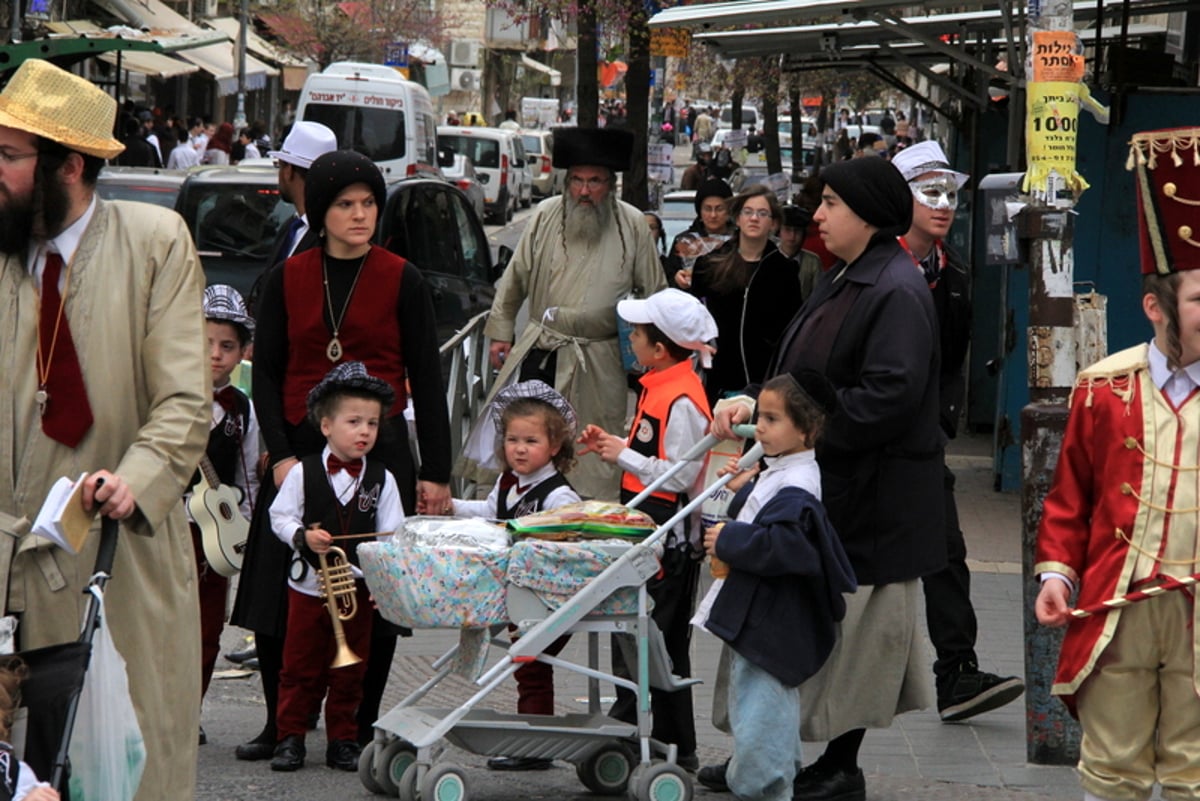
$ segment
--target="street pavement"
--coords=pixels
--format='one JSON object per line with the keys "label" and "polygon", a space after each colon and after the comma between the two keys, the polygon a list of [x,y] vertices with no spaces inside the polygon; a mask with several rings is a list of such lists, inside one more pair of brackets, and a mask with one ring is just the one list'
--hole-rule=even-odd
{"label": "street pavement", "polygon": [[[868,732],[861,754],[870,801],[949,800],[1081,799],[1073,768],[1029,765],[1026,761],[1024,699],[964,723],[944,724],[932,709],[900,716],[889,729]],[[953,442],[949,461],[958,476],[958,498],[973,571],[972,594],[980,625],[978,648],[982,669],[1006,675],[1023,675],[1019,495],[993,492],[987,438],[965,437]],[[258,732],[264,718],[258,674],[218,673],[206,699],[202,717],[209,744],[200,748],[198,791],[200,801],[357,799],[374,798],[353,775],[324,767],[324,733],[319,729],[309,734],[309,766],[294,774],[272,773],[266,764],[238,762],[233,755],[234,746]],[[509,774],[486,771],[485,758],[451,748],[444,758],[466,767],[471,798],[480,801],[527,801],[531,799],[580,799],[592,797],[578,780],[572,766],[563,762],[544,772]],[[383,707],[388,709],[432,674],[430,663],[457,640],[454,631],[419,631],[411,638],[400,641]],[[695,636],[693,664],[704,683],[696,688],[696,717],[702,763],[715,763],[729,756],[730,740],[710,725],[711,691],[720,646],[714,637]],[[559,713],[585,711],[586,685],[578,676],[558,676],[556,708]],[[428,701],[429,705],[455,706],[471,695],[471,685],[456,679],[439,684]],[[506,712],[515,710],[515,686],[509,684],[490,695],[482,706]],[[575,637],[562,656],[573,661],[585,662],[583,637]],[[226,631],[223,653],[238,648],[243,631]],[[696,799],[723,797],[696,784]],[[805,743],[806,760],[819,754],[823,745]],[[217,670],[235,667],[222,659]]]}

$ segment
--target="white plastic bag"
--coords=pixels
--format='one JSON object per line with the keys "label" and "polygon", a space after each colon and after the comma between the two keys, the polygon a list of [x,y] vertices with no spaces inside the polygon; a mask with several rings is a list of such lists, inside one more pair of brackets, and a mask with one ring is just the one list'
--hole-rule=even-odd
{"label": "white plastic bag", "polygon": [[71,763],[70,794],[73,801],[131,801],[139,786],[146,759],[145,745],[130,694],[125,661],[116,648],[104,620],[103,596],[93,588],[92,592],[100,601],[100,623],[93,639],[90,663],[84,682],[69,751]]}

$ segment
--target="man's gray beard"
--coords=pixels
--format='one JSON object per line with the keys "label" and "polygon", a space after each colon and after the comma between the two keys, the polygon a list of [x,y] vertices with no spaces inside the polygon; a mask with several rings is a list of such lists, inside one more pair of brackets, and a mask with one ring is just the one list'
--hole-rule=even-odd
{"label": "man's gray beard", "polygon": [[565,229],[568,242],[589,245],[595,245],[609,226],[613,217],[613,200],[611,193],[597,205],[584,204],[572,198],[568,194],[563,196],[566,210]]}

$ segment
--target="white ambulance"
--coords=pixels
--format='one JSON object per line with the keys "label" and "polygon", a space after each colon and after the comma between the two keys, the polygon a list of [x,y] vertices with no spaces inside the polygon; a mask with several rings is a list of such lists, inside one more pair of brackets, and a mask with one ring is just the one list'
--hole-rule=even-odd
{"label": "white ambulance", "polygon": [[300,95],[296,118],[322,123],[335,132],[340,148],[355,150],[366,155],[379,165],[388,181],[416,175],[441,175],[437,162],[437,120],[429,94],[422,85],[404,79],[394,68],[376,64],[353,62],[334,62],[322,72],[308,76]]}

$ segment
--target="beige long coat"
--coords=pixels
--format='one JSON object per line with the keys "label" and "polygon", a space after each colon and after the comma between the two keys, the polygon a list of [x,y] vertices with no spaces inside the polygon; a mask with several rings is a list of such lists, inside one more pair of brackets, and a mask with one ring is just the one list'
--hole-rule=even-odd
{"label": "beige long coat", "polygon": [[[60,476],[107,468],[128,481],[138,505],[134,515],[121,526],[112,579],[106,594],[107,623],[118,649],[127,661],[130,687],[147,748],[147,763],[137,801],[186,801],[194,796],[200,687],[199,618],[194,555],[180,498],[206,444],[211,392],[202,309],[203,277],[188,230],[175,212],[144,204],[99,201],[70,268],[66,307],[95,423],[75,450],[47,438],[41,431],[34,399],[38,294],[20,256],[0,260],[0,500],[0,511],[33,520],[50,485]],[[14,539],[10,531],[0,535],[0,598],[7,598],[7,611],[22,613],[19,634],[22,649],[76,639],[86,601],[81,590],[88,582],[96,554],[98,524],[77,558],[30,536]]]}
{"label": "beige long coat", "polygon": [[[555,386],[576,409],[580,429],[593,422],[612,434],[624,435],[628,390],[617,337],[616,303],[632,293],[644,298],[666,287],[665,275],[641,211],[618,200],[613,221],[594,248],[572,250],[563,246],[563,200],[561,196],[542,201],[520,240],[515,253],[499,283],[484,333],[495,341],[513,341],[516,315],[523,301],[529,299],[529,322],[496,380],[495,389],[506,385],[531,347],[558,352]],[[580,496],[614,500],[618,497],[620,470],[591,454],[582,456],[568,477]]]}

